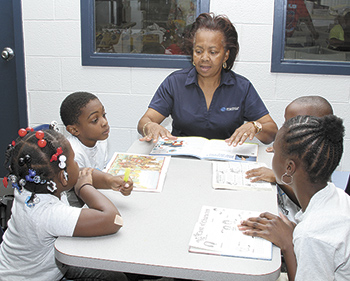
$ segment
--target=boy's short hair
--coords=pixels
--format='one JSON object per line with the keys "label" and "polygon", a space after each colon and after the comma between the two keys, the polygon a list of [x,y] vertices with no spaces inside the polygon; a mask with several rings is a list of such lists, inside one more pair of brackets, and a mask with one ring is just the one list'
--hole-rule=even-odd
{"label": "boy's short hair", "polygon": [[60,113],[61,119],[65,126],[79,124],[79,118],[82,112],[82,110],[81,109],[85,107],[91,100],[98,99],[94,94],[86,92],[74,92],[66,97],[62,103],[60,109]]}

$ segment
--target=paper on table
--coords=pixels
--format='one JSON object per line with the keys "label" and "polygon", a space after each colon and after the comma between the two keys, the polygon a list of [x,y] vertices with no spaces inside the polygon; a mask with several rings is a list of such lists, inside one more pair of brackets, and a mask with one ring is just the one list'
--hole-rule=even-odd
{"label": "paper on table", "polygon": [[249,170],[260,167],[267,167],[266,163],[258,162],[232,162],[212,161],[212,172],[213,170],[212,179],[212,187],[215,189],[220,189],[243,190],[264,190],[268,191],[273,189],[271,183],[263,181],[251,182],[251,180],[246,178],[246,172]]}
{"label": "paper on table", "polygon": [[260,215],[260,212],[222,208],[207,206],[203,206],[201,210],[199,218],[196,224],[189,243],[189,252],[227,256],[258,259],[268,260],[272,260],[272,243],[264,239],[257,237],[253,237],[245,235],[238,229],[238,226],[242,220],[252,217],[256,217]]}
{"label": "paper on table", "polygon": [[130,177],[133,181],[134,185],[134,191],[138,191],[161,192],[163,187],[166,174],[171,157],[169,156],[153,156],[140,154],[124,153],[120,153],[116,152],[111,159],[108,164],[104,171],[113,175],[123,175],[128,167],[130,170]]}

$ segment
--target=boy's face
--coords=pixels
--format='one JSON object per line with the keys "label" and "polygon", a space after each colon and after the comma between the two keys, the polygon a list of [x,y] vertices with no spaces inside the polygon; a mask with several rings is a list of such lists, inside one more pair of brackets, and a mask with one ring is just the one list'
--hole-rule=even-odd
{"label": "boy's face", "polygon": [[85,146],[92,147],[95,145],[98,140],[104,140],[108,138],[110,129],[106,116],[104,107],[98,99],[93,99],[83,108],[81,110],[81,114],[79,117],[79,124],[73,125],[73,132],[69,131],[78,138]]}

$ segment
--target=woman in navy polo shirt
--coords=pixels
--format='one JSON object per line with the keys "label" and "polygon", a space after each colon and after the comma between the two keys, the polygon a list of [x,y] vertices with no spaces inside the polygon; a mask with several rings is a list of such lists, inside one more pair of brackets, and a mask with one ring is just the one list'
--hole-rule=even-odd
{"label": "woman in navy polo shirt", "polygon": [[[236,29],[226,16],[216,16],[210,13],[203,13],[197,17],[188,34],[186,42],[187,52],[192,55],[193,67],[173,72],[162,82],[150,103],[149,108],[138,123],[138,132],[143,135],[142,141],[157,141],[158,137],[165,137],[176,140],[176,136],[200,136],[212,139],[225,139],[229,145],[236,145],[244,142],[247,138],[252,139],[255,135],[262,142],[267,144],[273,141],[278,129],[263,102],[249,80],[231,71],[234,62],[239,49]],[[160,124],[170,114],[173,120],[171,133]]]}

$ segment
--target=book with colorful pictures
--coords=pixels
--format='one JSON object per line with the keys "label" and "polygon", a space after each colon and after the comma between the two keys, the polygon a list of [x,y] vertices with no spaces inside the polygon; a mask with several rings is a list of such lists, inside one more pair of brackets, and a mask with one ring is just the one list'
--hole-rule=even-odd
{"label": "book with colorful pictures", "polygon": [[203,206],[200,213],[199,218],[194,228],[189,244],[189,252],[194,253],[208,254],[226,256],[245,258],[268,260],[272,260],[272,243],[267,240],[261,238],[244,235],[238,228],[238,226],[242,221],[251,217],[258,217],[261,213],[252,211],[222,208],[207,206]]}
{"label": "book with colorful pictures", "polygon": [[125,153],[114,153],[113,157],[112,157],[104,171],[113,175],[123,175],[126,168],[130,168],[130,177],[133,181],[134,186],[133,191],[161,192],[163,187],[166,174],[170,160],[170,156],[155,156],[139,154]]}
{"label": "book with colorful pictures", "polygon": [[268,182],[264,181],[251,182],[252,179],[246,178],[246,172],[249,170],[261,167],[267,167],[266,163],[258,162],[243,162],[245,161],[236,162],[212,161],[212,173],[213,171],[212,180],[212,187],[215,189],[245,190],[272,191],[272,184]]}
{"label": "book with colorful pictures", "polygon": [[237,161],[257,161],[258,151],[258,144],[254,143],[246,142],[241,145],[237,145],[236,147],[230,146],[223,140],[211,139],[211,140],[201,137],[178,137],[177,140],[160,139],[156,144],[150,153],[150,155],[159,155],[182,156],[188,156],[203,159],[214,160]]}

